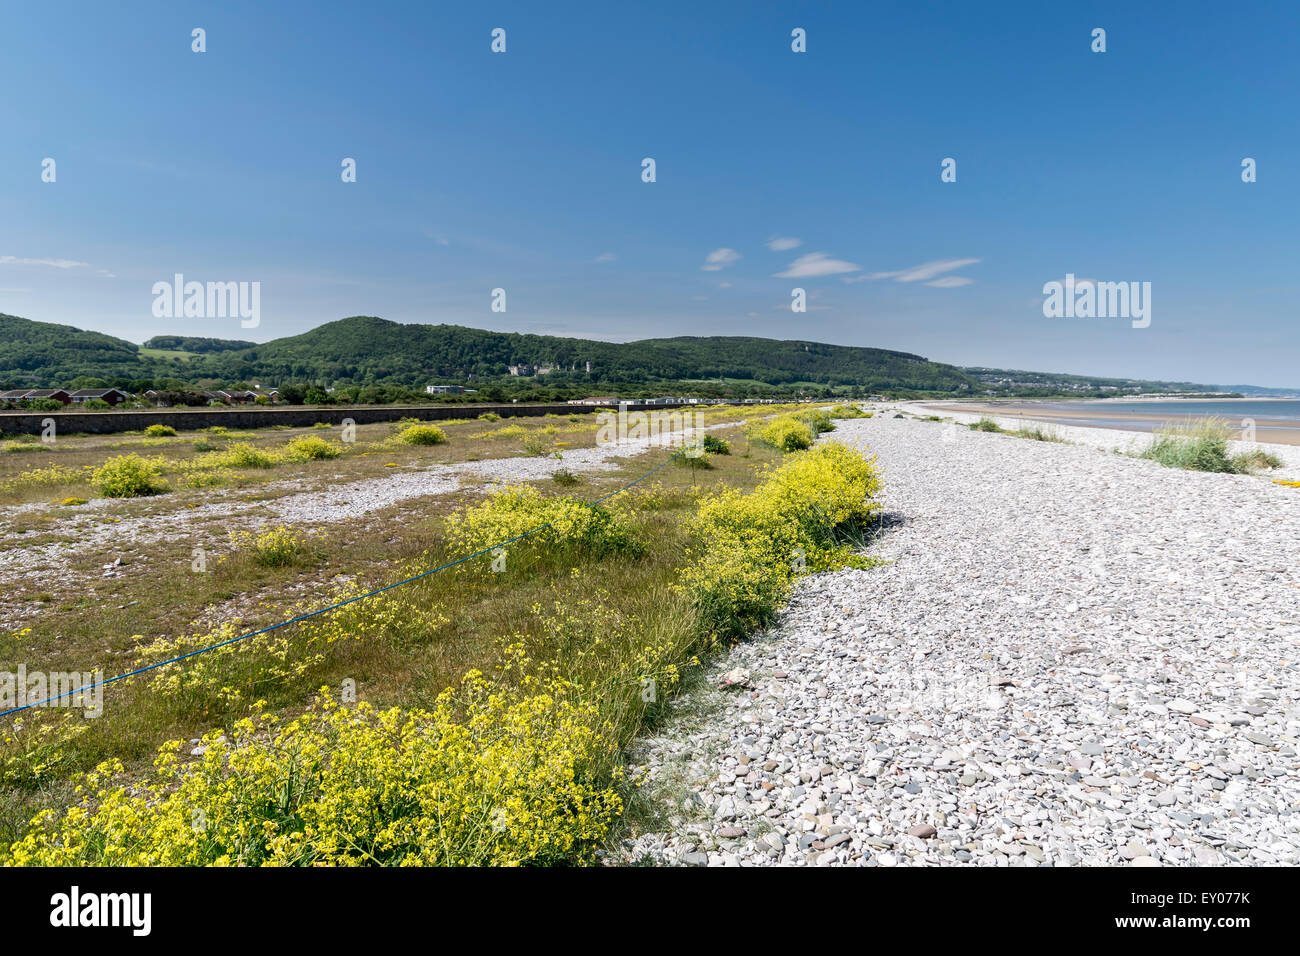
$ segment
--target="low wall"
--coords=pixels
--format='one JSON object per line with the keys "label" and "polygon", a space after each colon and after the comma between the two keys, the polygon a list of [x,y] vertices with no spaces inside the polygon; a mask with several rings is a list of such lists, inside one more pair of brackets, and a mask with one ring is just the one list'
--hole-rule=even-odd
{"label": "low wall", "polygon": [[[56,435],[139,431],[154,423],[169,425],[179,430],[195,430],[216,426],[248,429],[280,425],[305,428],[322,421],[337,426],[347,417],[357,424],[391,421],[407,417],[425,420],[472,418],[491,411],[505,418],[594,412],[609,407],[559,404],[505,404],[489,405],[447,404],[407,406],[307,406],[208,408],[179,408],[102,411],[0,412],[0,434],[42,434],[45,419],[54,419]],[[647,406],[633,405],[628,407],[636,411]]]}

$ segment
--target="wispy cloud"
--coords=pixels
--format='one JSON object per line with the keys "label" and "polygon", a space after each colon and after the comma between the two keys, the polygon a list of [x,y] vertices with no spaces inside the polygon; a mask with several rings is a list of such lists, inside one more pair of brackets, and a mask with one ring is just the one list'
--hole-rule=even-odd
{"label": "wispy cloud", "polygon": [[796,259],[784,272],[776,273],[774,277],[789,278],[807,278],[842,274],[860,270],[861,266],[847,261],[831,258],[825,253],[817,252],[807,254]]}
{"label": "wispy cloud", "polygon": [[773,251],[786,251],[802,245],[802,240],[797,238],[787,237],[772,237],[766,244],[769,249]]}
{"label": "wispy cloud", "polygon": [[80,269],[93,269],[97,276],[109,278],[116,278],[115,274],[108,269],[93,267],[87,263],[74,260],[54,258],[31,258],[6,255],[0,257],[0,265],[52,268],[63,270]]}
{"label": "wispy cloud", "polygon": [[617,257],[615,253],[610,252],[606,252],[597,256],[593,261],[597,263],[603,263],[615,261]]}
{"label": "wispy cloud", "polygon": [[925,283],[925,285],[938,288],[952,288],[964,286],[969,284],[973,281],[969,278],[960,276],[945,276]]}
{"label": "wispy cloud", "polygon": [[0,264],[5,264],[27,266],[42,266],[62,269],[81,268],[90,268],[88,263],[65,259],[25,258],[6,255],[0,257]]}
{"label": "wispy cloud", "polygon": [[[949,272],[982,261],[977,258],[935,260],[901,270],[876,272],[847,281],[875,280],[885,278],[892,278],[898,282],[910,282],[931,280],[945,272]],[[950,282],[940,288],[968,284],[972,279],[964,282],[954,283]],[[926,284],[937,285],[938,283],[926,282]]]}
{"label": "wispy cloud", "polygon": [[732,248],[723,247],[710,252],[706,258],[706,263],[699,268],[704,271],[718,271],[740,259],[742,255]]}

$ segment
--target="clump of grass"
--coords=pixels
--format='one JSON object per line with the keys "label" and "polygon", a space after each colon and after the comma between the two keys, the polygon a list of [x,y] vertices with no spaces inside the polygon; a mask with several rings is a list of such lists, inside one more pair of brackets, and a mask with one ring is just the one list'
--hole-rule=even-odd
{"label": "clump of grass", "polygon": [[831,418],[838,419],[857,419],[870,417],[870,414],[864,411],[859,405],[853,404],[840,404],[831,408],[829,414]]}
{"label": "clump of grass", "polygon": [[708,454],[701,451],[699,454],[684,454],[675,456],[672,460],[673,464],[678,467],[695,468],[706,470],[711,470],[714,466],[710,463]]}
{"label": "clump of grass", "polygon": [[411,445],[429,446],[446,443],[448,439],[444,431],[435,425],[421,423],[409,425],[402,429],[397,436],[397,441]]}
{"label": "clump of grass", "polygon": [[531,456],[538,457],[548,455],[550,450],[545,441],[537,434],[529,434],[524,440],[523,445],[525,452]]}
{"label": "clump of grass", "polygon": [[789,452],[811,448],[817,434],[809,423],[791,414],[775,418],[768,422],[759,424],[753,429],[752,438],[783,452]]}
{"label": "clump of grass", "polygon": [[317,422],[312,425],[312,429],[323,430],[327,430],[332,427],[330,423],[324,422]]}
{"label": "clump of grass", "polygon": [[1244,459],[1238,464],[1229,453],[1229,443],[1233,430],[1224,419],[1213,417],[1207,417],[1185,424],[1167,424],[1156,432],[1150,445],[1138,457],[1153,460],[1167,467],[1218,473],[1241,473],[1247,463]]}
{"label": "clump of grass", "polygon": [[48,467],[30,469],[22,472],[0,483],[0,489],[8,491],[26,488],[44,487],[78,483],[86,477],[81,472],[52,463]]}
{"label": "clump of grass", "polygon": [[250,552],[255,562],[263,567],[281,567],[308,563],[313,556],[308,536],[285,526],[278,526],[261,532],[243,531],[230,531],[230,538],[235,547]]}
{"label": "clump of grass", "polygon": [[1257,471],[1280,468],[1285,463],[1277,456],[1258,447],[1249,451],[1233,456],[1232,463],[1240,473],[1252,473]]}
{"label": "clump of grass", "polygon": [[284,453],[287,460],[297,462],[313,460],[322,460],[338,458],[342,453],[342,447],[316,436],[307,435],[294,439],[287,443]]}
{"label": "clump of grass", "polygon": [[875,463],[843,445],[832,442],[787,461],[750,495],[728,490],[704,500],[692,525],[696,542],[684,578],[707,633],[733,639],[772,622],[795,576],[805,571],[871,564],[850,554],[849,543],[859,539],[880,506],[875,499],[881,484]]}
{"label": "clump of grass", "polygon": [[111,457],[91,473],[91,483],[100,494],[106,497],[121,498],[149,496],[166,492],[170,486],[159,476],[165,461],[161,459],[148,459],[132,454]]}
{"label": "clump of grass", "polygon": [[551,477],[556,484],[563,486],[571,486],[580,483],[581,479],[577,476],[567,469],[562,468],[556,470]]}
{"label": "clump of grass", "polygon": [[1059,443],[1069,443],[1055,426],[1038,423],[1021,423],[1014,434],[1018,437],[1039,441]]}
{"label": "clump of grass", "polygon": [[277,463],[275,456],[247,442],[235,442],[222,451],[215,453],[210,460],[219,467],[234,468],[273,468]]}
{"label": "clump of grass", "polygon": [[594,555],[617,553],[636,553],[641,551],[629,518],[623,513],[588,504],[574,497],[545,497],[533,485],[506,486],[495,491],[482,503],[454,513],[447,519],[449,539],[454,549],[463,553],[473,553],[539,529],[509,547],[530,546],[536,548],[560,549],[571,548]]}
{"label": "clump of grass", "polygon": [[981,417],[977,422],[967,425],[971,430],[976,431],[998,433],[1005,433],[1006,431],[992,419],[985,417]]}
{"label": "clump of grass", "polygon": [[702,440],[701,447],[706,454],[730,455],[730,446],[727,441],[711,434],[706,434]]}
{"label": "clump of grass", "polygon": [[830,414],[826,410],[817,409],[801,412],[795,416],[809,425],[816,435],[835,430],[835,425]]}
{"label": "clump of grass", "polygon": [[169,425],[159,423],[155,423],[148,426],[144,429],[144,434],[151,437],[173,437],[177,435],[176,429]]}
{"label": "clump of grass", "polygon": [[499,414],[492,412],[486,412],[477,416],[478,420],[490,422],[494,422],[498,421],[502,418]]}

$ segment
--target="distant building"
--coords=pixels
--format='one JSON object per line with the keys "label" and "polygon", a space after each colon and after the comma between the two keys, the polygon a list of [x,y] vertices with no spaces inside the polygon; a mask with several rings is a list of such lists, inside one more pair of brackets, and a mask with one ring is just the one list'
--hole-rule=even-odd
{"label": "distant building", "polygon": [[424,388],[427,394],[465,394],[469,391],[464,386],[456,385],[428,385]]}
{"label": "distant building", "polygon": [[100,400],[114,406],[129,399],[129,395],[121,390],[113,388],[93,388],[89,389],[79,389],[70,394],[70,404],[81,404],[93,400]]}
{"label": "distant building", "polygon": [[64,405],[68,405],[71,401],[71,397],[70,393],[62,389],[39,389],[31,391],[26,395],[24,400],[29,401],[41,399],[52,399],[60,401]]}

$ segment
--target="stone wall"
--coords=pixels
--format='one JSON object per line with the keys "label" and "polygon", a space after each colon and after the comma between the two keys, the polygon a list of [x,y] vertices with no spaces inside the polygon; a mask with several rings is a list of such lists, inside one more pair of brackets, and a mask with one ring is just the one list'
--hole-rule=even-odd
{"label": "stone wall", "polygon": [[560,404],[514,404],[480,405],[441,404],[410,406],[285,406],[275,407],[247,406],[227,408],[177,408],[130,410],[26,412],[0,412],[0,434],[41,434],[46,418],[55,421],[55,435],[139,431],[154,423],[170,425],[178,430],[195,430],[216,426],[247,429],[281,425],[306,428],[319,421],[338,426],[347,417],[357,424],[391,421],[406,417],[427,420],[471,418],[491,411],[505,418],[593,412],[603,407]]}

